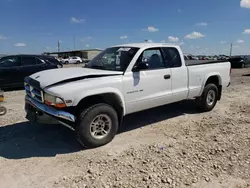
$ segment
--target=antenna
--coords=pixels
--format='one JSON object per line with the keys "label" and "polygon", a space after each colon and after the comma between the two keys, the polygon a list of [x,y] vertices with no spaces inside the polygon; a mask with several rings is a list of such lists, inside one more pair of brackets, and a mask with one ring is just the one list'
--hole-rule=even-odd
{"label": "antenna", "polygon": [[231,42],[230,53],[230,58],[232,56],[232,52],[233,44]]}

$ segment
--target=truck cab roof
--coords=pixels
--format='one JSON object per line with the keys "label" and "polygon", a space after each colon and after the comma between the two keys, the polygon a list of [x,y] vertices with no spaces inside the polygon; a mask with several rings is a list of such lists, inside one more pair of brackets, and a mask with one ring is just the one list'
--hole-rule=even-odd
{"label": "truck cab roof", "polygon": [[159,47],[179,47],[179,46],[174,44],[168,43],[127,43],[129,44],[124,44],[112,46],[115,47],[132,47],[141,48],[145,48],[152,47],[150,48]]}

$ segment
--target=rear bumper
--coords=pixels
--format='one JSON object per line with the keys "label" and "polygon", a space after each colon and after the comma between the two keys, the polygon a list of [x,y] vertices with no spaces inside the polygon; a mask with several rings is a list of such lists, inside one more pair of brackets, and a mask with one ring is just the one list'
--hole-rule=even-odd
{"label": "rear bumper", "polygon": [[64,125],[68,127],[69,128],[74,129],[75,125],[76,119],[74,115],[67,112],[50,107],[44,104],[38,102],[34,99],[33,99],[28,96],[26,96],[25,99],[25,110],[27,114],[26,117],[29,121],[36,122],[40,123],[53,124],[59,123]]}

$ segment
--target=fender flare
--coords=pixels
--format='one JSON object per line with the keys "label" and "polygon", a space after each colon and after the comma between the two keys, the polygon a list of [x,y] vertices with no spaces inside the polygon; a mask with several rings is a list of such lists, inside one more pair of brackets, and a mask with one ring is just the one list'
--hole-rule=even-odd
{"label": "fender flare", "polygon": [[219,72],[212,72],[208,74],[207,74],[204,79],[202,83],[201,92],[200,90],[200,94],[201,96],[205,87],[205,85],[207,81],[210,77],[214,76],[218,77],[219,83],[220,86],[222,83],[221,76]]}
{"label": "fender flare", "polygon": [[83,99],[87,97],[93,96],[95,95],[99,95],[111,93],[116,95],[120,100],[122,104],[123,110],[123,115],[127,114],[126,113],[126,109],[125,102],[124,98],[122,94],[118,89],[109,87],[104,87],[106,88],[100,88],[96,89],[88,90],[81,92],[77,95],[77,98],[73,101],[72,106],[77,106],[80,102]]}

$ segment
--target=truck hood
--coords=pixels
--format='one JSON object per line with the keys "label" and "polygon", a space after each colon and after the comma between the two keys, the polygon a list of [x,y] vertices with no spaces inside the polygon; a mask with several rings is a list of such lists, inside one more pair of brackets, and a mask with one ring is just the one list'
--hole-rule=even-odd
{"label": "truck hood", "polygon": [[40,84],[40,88],[43,89],[46,87],[58,84],[71,82],[80,80],[85,79],[95,78],[107,76],[111,76],[122,75],[123,73],[124,72],[116,71],[110,71],[94,69],[84,68],[61,68],[57,69],[52,69],[38,72],[29,76],[31,78],[39,82]]}

